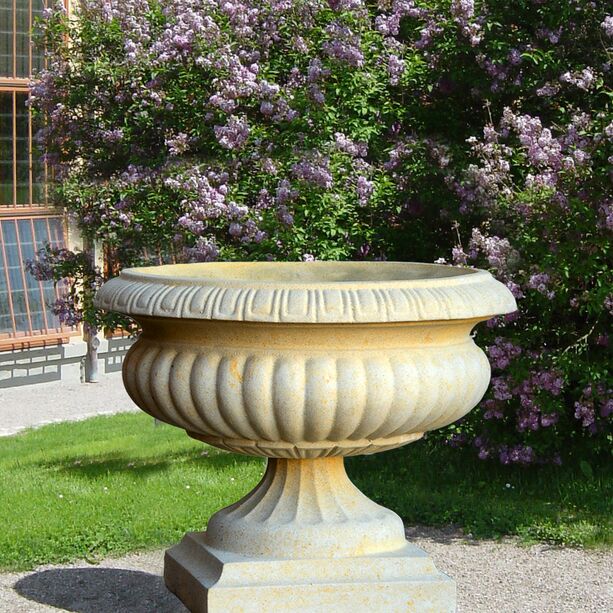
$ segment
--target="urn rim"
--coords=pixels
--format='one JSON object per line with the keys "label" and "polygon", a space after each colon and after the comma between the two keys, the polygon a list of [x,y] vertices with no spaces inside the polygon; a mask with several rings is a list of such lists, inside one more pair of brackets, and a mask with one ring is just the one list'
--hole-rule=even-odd
{"label": "urn rim", "polygon": [[431,321],[461,319],[484,319],[515,311],[517,307],[510,291],[487,271],[436,264],[405,262],[233,262],[181,264],[125,269],[117,277],[106,283],[96,295],[96,307],[133,316],[282,323],[377,323]]}

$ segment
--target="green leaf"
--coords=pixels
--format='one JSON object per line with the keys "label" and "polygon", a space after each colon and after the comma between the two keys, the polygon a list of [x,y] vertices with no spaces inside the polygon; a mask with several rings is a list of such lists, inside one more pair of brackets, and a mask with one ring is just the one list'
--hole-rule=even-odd
{"label": "green leaf", "polygon": [[593,471],[591,466],[587,461],[583,460],[581,460],[579,464],[579,467],[584,476],[589,479],[592,480],[594,477]]}

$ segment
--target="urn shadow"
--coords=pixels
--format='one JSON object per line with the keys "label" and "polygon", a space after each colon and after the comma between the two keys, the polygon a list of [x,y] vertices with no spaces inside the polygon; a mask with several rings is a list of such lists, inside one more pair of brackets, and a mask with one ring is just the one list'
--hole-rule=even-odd
{"label": "urn shadow", "polygon": [[161,577],[150,573],[132,570],[109,568],[84,568],[53,569],[35,572],[17,581],[14,586],[15,591],[24,598],[34,602],[55,607],[61,610],[79,613],[149,613],[153,611],[157,613],[186,613],[187,610],[176,597],[167,590]]}
{"label": "urn shadow", "polygon": [[165,454],[163,458],[153,460],[149,458],[143,459],[119,452],[109,453],[86,457],[72,457],[65,459],[39,462],[41,466],[88,480],[94,480],[109,474],[128,473],[135,478],[145,478],[152,474],[162,472],[167,469],[174,463],[178,462],[185,466],[203,467],[207,465],[212,465],[217,469],[225,469],[241,463],[254,463],[259,461],[251,457],[203,446],[203,452],[185,451]]}

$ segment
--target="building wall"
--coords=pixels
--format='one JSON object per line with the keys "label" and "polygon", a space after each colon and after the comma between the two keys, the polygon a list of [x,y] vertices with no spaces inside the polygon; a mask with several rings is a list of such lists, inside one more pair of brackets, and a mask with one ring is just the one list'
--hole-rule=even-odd
{"label": "building wall", "polygon": [[[81,339],[75,338],[66,343],[26,349],[18,349],[0,352],[0,389],[62,380],[73,383],[84,380],[84,359],[86,351],[86,345]],[[120,337],[102,340],[98,352],[99,372],[101,376],[121,370],[125,354],[132,344],[133,339]]]}
{"label": "building wall", "polygon": [[25,262],[34,257],[37,250],[46,243],[59,247],[66,244],[66,223],[64,213],[49,204],[46,183],[46,170],[34,145],[36,127],[27,104],[30,78],[43,67],[43,55],[32,45],[32,30],[36,20],[51,0],[3,0],[0,4],[0,350],[20,350],[66,342],[75,331],[61,325],[50,307],[61,291],[50,282],[39,282],[25,271]]}
{"label": "building wall", "polygon": [[[64,212],[53,207],[48,199],[46,170],[35,147],[36,126],[26,102],[29,94],[29,82],[44,65],[43,55],[32,46],[32,31],[36,18],[56,0],[0,0],[0,387],[29,384],[60,379],[80,380],[86,347],[78,329],[62,326],[52,310],[52,305],[63,289],[50,282],[39,282],[25,271],[25,262],[35,257],[36,251],[46,243],[56,246],[80,247],[80,236],[68,224]],[[103,340],[99,353],[100,374],[120,368],[121,358],[130,342],[125,339]]]}

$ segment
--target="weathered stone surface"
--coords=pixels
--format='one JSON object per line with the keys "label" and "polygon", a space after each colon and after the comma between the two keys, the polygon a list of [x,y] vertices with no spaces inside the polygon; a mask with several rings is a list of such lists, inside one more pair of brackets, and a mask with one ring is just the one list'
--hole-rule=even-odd
{"label": "weathered stone surface", "polygon": [[259,324],[239,322],[180,321],[149,318],[143,321],[145,332],[125,358],[124,379],[129,394],[140,407],[157,418],[183,428],[192,436],[216,446],[243,453],[270,457],[303,458],[371,453],[395,447],[420,438],[424,432],[451,423],[469,411],[481,398],[487,387],[490,371],[486,357],[469,336],[474,320],[445,323],[399,323],[374,326]]}
{"label": "weathered stone surface", "polygon": [[166,552],[165,563],[165,580],[168,588],[180,598],[192,612],[201,613],[217,611],[229,613],[251,613],[297,611],[304,613],[321,613],[329,611],[348,613],[394,612],[449,613],[455,611],[455,583],[437,570],[429,557],[421,550],[407,543],[403,548],[389,553],[354,557],[299,559],[285,559],[255,558],[213,549],[206,544],[206,533],[188,533],[181,543]]}
{"label": "weathered stone surface", "polygon": [[262,482],[244,499],[212,516],[206,533],[190,534],[167,554],[165,580],[192,611],[454,611],[455,584],[436,570],[427,556],[406,542],[400,518],[366,498],[346,477],[342,456],[380,452],[417,440],[427,431],[452,423],[473,408],[485,392],[490,378],[489,363],[469,333],[478,322],[516,308],[510,292],[487,272],[426,264],[325,262],[319,263],[255,263],[180,265],[126,271],[103,287],[97,298],[99,306],[129,314],[140,322],[144,330],[124,361],[124,383],[137,405],[157,418],[185,429],[190,436],[228,450],[271,458]]}
{"label": "weathered stone surface", "polygon": [[270,459],[264,477],[258,486],[240,501],[214,514],[209,521],[206,541],[213,549],[259,557],[289,559],[307,559],[353,557],[395,551],[406,546],[403,523],[396,514],[370,500],[347,477],[341,456],[311,460]]}
{"label": "weathered stone surface", "polygon": [[495,314],[510,312],[516,308],[512,295],[486,271],[430,264],[395,262],[340,262],[280,263],[239,262],[173,265],[123,270],[119,278],[109,281],[98,293],[96,299],[99,307],[140,316],[282,323],[360,323],[462,319],[477,317],[487,318]]}

